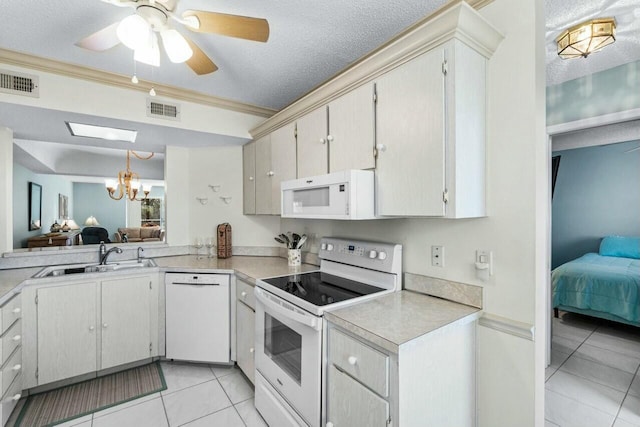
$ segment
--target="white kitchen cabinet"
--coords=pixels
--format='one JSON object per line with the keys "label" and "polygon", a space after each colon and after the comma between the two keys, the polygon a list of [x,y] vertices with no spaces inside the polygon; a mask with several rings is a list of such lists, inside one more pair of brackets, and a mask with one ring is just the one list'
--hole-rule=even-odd
{"label": "white kitchen cabinet", "polygon": [[400,344],[395,352],[381,347],[327,320],[326,391],[326,401],[324,406],[326,427],[413,426],[444,426],[471,427],[475,425],[475,320],[468,319],[449,324]]}
{"label": "white kitchen cabinet", "polygon": [[329,172],[335,172],[353,169],[375,169],[374,145],[375,141],[375,115],[374,86],[371,82],[361,86],[330,102],[328,107],[329,117]]}
{"label": "white kitchen cabinet", "polygon": [[98,370],[97,354],[99,329],[98,307],[99,282],[86,282],[71,285],[41,288],[37,290],[37,374],[38,384],[45,384]]}
{"label": "white kitchen cabinet", "polygon": [[236,362],[238,366],[253,383],[255,383],[255,358],[254,354],[255,338],[255,306],[254,287],[243,281],[238,279],[236,283]]}
{"label": "white kitchen cabinet", "polygon": [[21,302],[21,295],[16,295],[0,307],[0,414],[0,425],[4,426],[21,396],[22,388],[22,332],[21,319],[22,315]]}
{"label": "white kitchen cabinet", "polygon": [[281,199],[280,182],[296,178],[296,150],[295,127],[291,124],[277,130],[255,141],[255,165],[256,170],[255,199],[255,214],[280,215],[281,211]]}
{"label": "white kitchen cabinet", "polygon": [[243,213],[246,215],[252,215],[256,213],[256,182],[255,178],[256,172],[256,142],[254,141],[243,145]]}
{"label": "white kitchen cabinet", "polygon": [[23,321],[24,345],[24,388],[30,388],[149,358],[158,355],[159,303],[158,275],[136,275],[110,279],[61,283],[57,281],[27,287],[22,291],[24,314]]}
{"label": "white kitchen cabinet", "polygon": [[376,168],[377,214],[383,216],[425,216],[455,218],[478,217],[485,215],[485,124],[486,58],[460,41],[454,39],[401,65],[378,78],[376,82],[377,100],[376,113],[377,163]]}
{"label": "white kitchen cabinet", "polygon": [[270,215],[272,212],[272,180],[273,173],[271,165],[271,135],[267,135],[255,141],[255,213]]}
{"label": "white kitchen cabinet", "polygon": [[328,173],[328,159],[329,151],[327,139],[328,135],[328,124],[327,107],[323,106],[318,108],[298,119],[296,124],[297,132],[297,146],[298,156],[297,160],[298,178],[321,175]]}
{"label": "white kitchen cabinet", "polygon": [[154,345],[151,331],[152,317],[157,314],[157,294],[153,289],[153,282],[149,276],[132,278],[121,278],[101,282],[101,305],[102,309],[101,324],[102,337],[101,342],[101,362],[100,369],[104,369],[151,357]]}
{"label": "white kitchen cabinet", "polygon": [[371,169],[375,168],[374,147],[375,118],[374,87],[373,83],[367,83],[347,93],[332,101],[326,106],[320,107],[297,120],[298,168],[298,178],[354,169]]}

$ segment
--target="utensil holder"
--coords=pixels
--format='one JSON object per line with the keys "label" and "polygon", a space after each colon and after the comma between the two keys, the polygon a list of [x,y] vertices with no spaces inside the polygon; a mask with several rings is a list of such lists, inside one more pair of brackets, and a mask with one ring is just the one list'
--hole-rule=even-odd
{"label": "utensil holder", "polygon": [[301,264],[301,249],[288,249],[288,266],[300,266]]}

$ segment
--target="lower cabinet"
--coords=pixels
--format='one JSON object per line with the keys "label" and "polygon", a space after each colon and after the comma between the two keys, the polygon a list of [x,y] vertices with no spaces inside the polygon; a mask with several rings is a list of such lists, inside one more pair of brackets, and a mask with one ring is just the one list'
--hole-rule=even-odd
{"label": "lower cabinet", "polygon": [[2,426],[5,425],[11,413],[21,396],[22,386],[22,324],[21,295],[16,295],[0,307],[0,421]]}
{"label": "lower cabinet", "polygon": [[326,403],[324,407],[327,427],[447,426],[470,427],[475,426],[475,321],[453,323],[400,344],[396,351],[389,351],[328,321],[327,325],[326,388]]}
{"label": "lower cabinet", "polygon": [[254,356],[255,334],[255,305],[252,286],[238,279],[236,285],[237,290],[236,311],[236,360],[238,367],[242,370],[252,383],[255,383],[255,362]]}
{"label": "lower cabinet", "polygon": [[28,356],[25,361],[25,389],[145,359],[158,355],[158,275],[146,275],[105,280],[28,287],[23,290],[25,338],[25,351]]}

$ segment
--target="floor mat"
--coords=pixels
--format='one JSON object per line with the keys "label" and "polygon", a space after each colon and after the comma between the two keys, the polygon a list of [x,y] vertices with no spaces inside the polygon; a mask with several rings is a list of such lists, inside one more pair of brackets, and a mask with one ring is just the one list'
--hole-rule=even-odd
{"label": "floor mat", "polygon": [[15,427],[35,427],[55,425],[76,418],[166,389],[166,384],[160,364],[157,362],[67,386],[47,392],[29,396],[16,422]]}

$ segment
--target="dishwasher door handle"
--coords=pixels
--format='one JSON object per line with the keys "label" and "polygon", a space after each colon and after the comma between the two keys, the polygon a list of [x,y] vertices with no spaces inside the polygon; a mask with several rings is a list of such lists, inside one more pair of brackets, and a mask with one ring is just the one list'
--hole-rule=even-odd
{"label": "dishwasher door handle", "polygon": [[169,284],[174,285],[178,285],[197,286],[220,286],[220,284],[218,283],[197,283],[177,282],[172,282]]}

